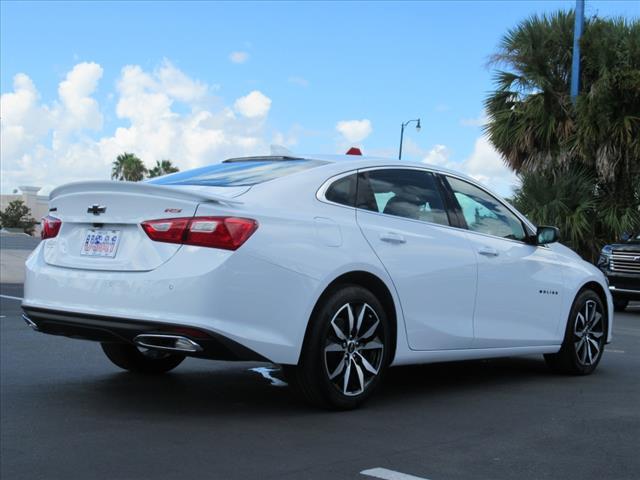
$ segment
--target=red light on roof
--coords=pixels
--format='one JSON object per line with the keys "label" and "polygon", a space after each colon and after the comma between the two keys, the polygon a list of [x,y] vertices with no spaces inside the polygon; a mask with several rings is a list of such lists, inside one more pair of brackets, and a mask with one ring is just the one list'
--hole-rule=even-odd
{"label": "red light on roof", "polygon": [[346,153],[346,155],[357,155],[362,156],[362,153],[360,149],[356,147],[351,147]]}

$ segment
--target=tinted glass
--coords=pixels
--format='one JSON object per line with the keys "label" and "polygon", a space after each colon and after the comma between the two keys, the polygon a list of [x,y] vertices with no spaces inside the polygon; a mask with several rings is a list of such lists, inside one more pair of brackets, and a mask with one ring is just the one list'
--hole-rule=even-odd
{"label": "tinted glass", "polygon": [[238,161],[217,164],[164,176],[149,181],[147,183],[165,185],[189,185],[233,187],[254,185],[312,168],[327,163],[322,161],[310,160],[262,160],[258,161]]}
{"label": "tinted glass", "polygon": [[446,177],[460,206],[469,230],[509,239],[524,240],[526,235],[522,222],[498,200],[484,191],[464,181],[450,177]]}
{"label": "tinted glass", "polygon": [[432,173],[417,170],[405,169],[381,169],[360,173],[358,179],[357,207],[381,213],[445,225],[450,225]]}
{"label": "tinted glass", "polygon": [[325,194],[325,198],[330,201],[344,205],[355,207],[356,193],[356,174],[352,174],[335,181],[327,190]]}

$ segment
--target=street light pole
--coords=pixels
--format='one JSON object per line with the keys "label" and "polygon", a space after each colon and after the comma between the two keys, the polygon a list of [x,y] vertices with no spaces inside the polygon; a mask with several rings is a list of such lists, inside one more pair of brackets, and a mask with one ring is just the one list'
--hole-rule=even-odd
{"label": "street light pole", "polygon": [[578,95],[580,75],[580,37],[581,39],[584,23],[584,8],[585,0],[576,0],[574,31],[573,53],[571,77],[571,87],[570,94],[572,102],[575,103]]}
{"label": "street light pole", "polygon": [[404,130],[406,126],[413,122],[416,122],[416,130],[419,132],[421,128],[421,125],[419,117],[418,119],[413,119],[402,123],[401,126],[400,144],[399,149],[399,160],[401,160],[402,156]]}

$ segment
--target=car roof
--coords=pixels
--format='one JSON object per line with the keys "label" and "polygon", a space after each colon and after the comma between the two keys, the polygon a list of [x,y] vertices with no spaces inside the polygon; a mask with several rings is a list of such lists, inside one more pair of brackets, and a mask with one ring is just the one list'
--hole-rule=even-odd
{"label": "car roof", "polygon": [[331,169],[337,172],[363,168],[378,167],[387,167],[391,166],[415,168],[425,168],[436,172],[455,175],[455,176],[466,179],[477,184],[477,180],[469,176],[458,171],[435,165],[429,164],[423,162],[400,160],[393,158],[370,156],[331,154],[292,154],[285,156],[271,156],[269,155],[261,156],[239,157],[226,160],[223,162],[264,161],[283,161],[306,160],[315,160],[324,162],[333,166]]}

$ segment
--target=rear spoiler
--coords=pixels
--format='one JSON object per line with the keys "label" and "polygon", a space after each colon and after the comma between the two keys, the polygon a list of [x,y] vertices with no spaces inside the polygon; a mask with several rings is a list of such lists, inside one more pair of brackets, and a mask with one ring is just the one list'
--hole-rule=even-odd
{"label": "rear spoiler", "polygon": [[157,195],[179,199],[195,201],[212,201],[232,205],[239,205],[244,203],[219,194],[208,192],[204,189],[195,191],[169,185],[159,185],[139,182],[119,181],[83,181],[81,182],[75,182],[63,185],[52,190],[50,194],[50,201],[61,196],[92,192],[99,193],[110,193],[114,192],[147,194],[152,195]]}

